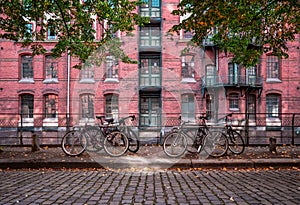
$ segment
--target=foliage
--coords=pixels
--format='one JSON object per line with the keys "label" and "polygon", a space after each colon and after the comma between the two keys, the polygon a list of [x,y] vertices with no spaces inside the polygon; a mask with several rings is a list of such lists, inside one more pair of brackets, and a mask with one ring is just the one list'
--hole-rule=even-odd
{"label": "foliage", "polygon": [[[171,32],[178,31],[182,29],[195,32],[192,41],[197,45],[202,45],[203,40],[209,36],[215,45],[224,51],[233,54],[233,62],[239,63],[245,66],[251,66],[256,64],[261,54],[269,52],[279,56],[288,57],[288,51],[287,42],[295,40],[295,34],[299,34],[300,10],[300,0],[226,0],[222,1],[208,0],[201,1],[195,0],[182,0],[172,14],[182,16],[188,16],[181,23],[172,27]],[[217,32],[212,32],[215,28]]]}
{"label": "foliage", "polygon": [[[0,38],[12,40],[17,42],[21,42],[23,47],[29,47],[33,50],[33,55],[42,54],[46,52],[43,42],[47,39],[47,32],[49,27],[54,28],[58,38],[56,45],[52,50],[52,56],[59,57],[69,49],[71,56],[77,57],[84,63],[94,51],[100,48],[107,47],[107,42],[115,41],[109,45],[117,47],[110,49],[116,52],[123,61],[130,62],[130,60],[120,48],[120,41],[113,36],[117,31],[126,32],[132,32],[136,25],[142,25],[149,20],[139,16],[136,11],[137,7],[143,2],[128,0],[110,0],[106,1],[102,0],[72,0],[74,1],[66,0],[0,0]],[[96,37],[96,23],[100,26],[103,31],[102,36]],[[32,32],[28,32],[28,23],[34,22]]]}

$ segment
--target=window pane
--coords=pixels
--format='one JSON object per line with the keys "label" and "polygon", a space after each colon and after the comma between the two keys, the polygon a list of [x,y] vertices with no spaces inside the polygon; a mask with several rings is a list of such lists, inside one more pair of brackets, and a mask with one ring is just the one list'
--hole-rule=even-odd
{"label": "window pane", "polygon": [[160,5],[160,0],[152,0],[152,7],[159,7]]}
{"label": "window pane", "polygon": [[48,94],[50,95],[45,95],[45,106],[44,104],[45,110],[45,117],[48,118],[57,118],[58,108],[58,96],[53,94]]}
{"label": "window pane", "polygon": [[23,62],[21,63],[22,69],[22,78],[33,78],[33,73],[32,60],[32,56],[22,56],[21,61]]}

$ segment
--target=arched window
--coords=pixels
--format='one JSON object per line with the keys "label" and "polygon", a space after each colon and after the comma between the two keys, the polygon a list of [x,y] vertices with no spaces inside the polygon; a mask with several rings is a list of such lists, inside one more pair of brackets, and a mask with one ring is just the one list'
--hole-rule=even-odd
{"label": "arched window", "polygon": [[24,55],[22,56],[21,57],[21,79],[29,79],[33,80],[33,66],[32,62],[33,58],[32,55]]}
{"label": "arched window", "polygon": [[94,119],[94,95],[90,94],[84,94],[80,95],[80,107],[81,115],[81,119],[83,118],[87,118]]}
{"label": "arched window", "polygon": [[22,118],[33,118],[34,104],[34,96],[30,94],[24,94],[20,96],[21,102],[21,112]]}
{"label": "arched window", "polygon": [[45,110],[44,109],[45,118],[57,118],[58,110],[58,96],[54,94],[46,94],[48,95],[44,95],[44,108]]}
{"label": "arched window", "polygon": [[48,55],[46,56],[45,57],[45,79],[57,79],[58,73],[58,65],[56,60],[53,56],[49,55]]}
{"label": "arched window", "polygon": [[271,56],[267,56],[267,79],[278,79],[276,80],[280,79],[280,60],[278,56],[269,55]]}
{"label": "arched window", "polygon": [[186,56],[182,56],[182,78],[194,78],[194,56],[190,55],[184,55]]}

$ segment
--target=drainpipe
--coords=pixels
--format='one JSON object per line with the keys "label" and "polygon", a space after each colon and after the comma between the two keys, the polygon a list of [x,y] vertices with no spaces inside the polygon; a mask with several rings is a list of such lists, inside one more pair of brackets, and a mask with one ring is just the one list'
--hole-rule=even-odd
{"label": "drainpipe", "polygon": [[70,64],[71,62],[70,51],[68,48],[67,55],[67,106],[66,104],[67,108],[66,112],[67,122],[67,131],[69,131],[70,125]]}

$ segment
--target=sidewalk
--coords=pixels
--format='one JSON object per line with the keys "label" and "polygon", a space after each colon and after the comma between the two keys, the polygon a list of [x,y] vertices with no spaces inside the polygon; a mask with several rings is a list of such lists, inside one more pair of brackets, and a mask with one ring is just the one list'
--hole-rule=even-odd
{"label": "sidewalk", "polygon": [[148,146],[142,145],[136,154],[127,152],[123,157],[110,157],[103,152],[96,153],[84,152],[82,155],[75,157],[66,156],[63,152],[60,147],[44,147],[40,150],[35,152],[31,152],[31,147],[1,147],[2,151],[0,153],[0,169],[43,168],[52,168],[56,169],[69,168],[84,168],[91,169],[89,168],[128,169],[157,169],[178,168],[182,169],[189,168],[203,168],[207,169],[214,168],[273,168],[285,168],[300,167],[300,146],[277,146],[277,154],[270,153],[268,146],[252,147],[246,147],[245,152],[241,155],[234,155],[228,152],[228,155],[220,158],[213,158],[209,157],[201,158],[197,155],[187,154],[179,159],[173,159],[166,156],[161,146],[152,145]]}

